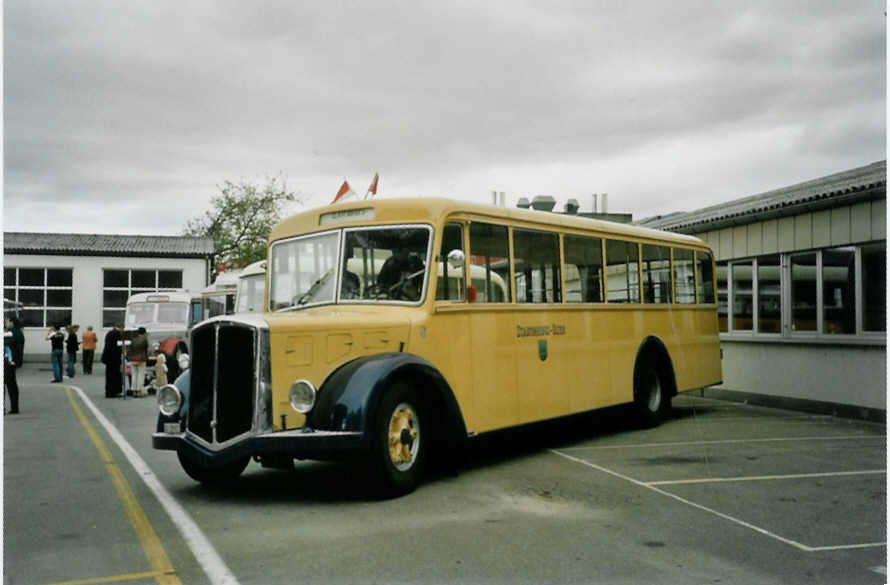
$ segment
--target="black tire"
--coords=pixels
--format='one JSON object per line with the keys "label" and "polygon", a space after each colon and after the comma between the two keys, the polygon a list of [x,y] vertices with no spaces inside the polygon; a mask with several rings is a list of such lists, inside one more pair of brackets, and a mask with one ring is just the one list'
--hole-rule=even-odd
{"label": "black tire", "polygon": [[432,436],[428,419],[425,415],[424,405],[410,386],[403,382],[398,382],[386,391],[380,403],[372,432],[370,466],[377,484],[379,495],[383,497],[395,497],[412,492],[417,486],[423,476]]}
{"label": "black tire", "polygon": [[189,477],[196,481],[206,485],[222,485],[233,482],[243,472],[250,460],[250,456],[238,459],[220,467],[208,467],[201,464],[182,452],[178,451],[177,454],[182,467]]}
{"label": "black tire", "polygon": [[634,407],[638,423],[645,428],[649,428],[657,426],[665,419],[670,410],[670,403],[671,399],[667,382],[659,369],[650,364],[644,363],[637,367],[634,377]]}

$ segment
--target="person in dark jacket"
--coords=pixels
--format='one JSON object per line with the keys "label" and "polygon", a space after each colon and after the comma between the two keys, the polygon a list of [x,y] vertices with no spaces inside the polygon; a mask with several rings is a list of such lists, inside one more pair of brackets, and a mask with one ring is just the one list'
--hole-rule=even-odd
{"label": "person in dark jacket", "polygon": [[46,338],[51,344],[51,362],[54,376],[51,382],[56,383],[62,382],[63,368],[64,336],[59,325],[54,325],[48,332]]}
{"label": "person in dark jacket", "polygon": [[66,339],[67,365],[67,374],[69,378],[73,378],[75,374],[75,364],[80,343],[77,337],[77,333],[79,329],[79,325],[72,325],[67,328],[68,335]]}
{"label": "person in dark jacket", "polygon": [[117,344],[123,340],[123,326],[117,326],[109,331],[105,337],[103,350],[101,360],[105,367],[105,397],[110,398],[120,396],[122,392],[121,353],[121,346]]}
{"label": "person in dark jacket", "polygon": [[[24,343],[22,334],[20,343],[18,342],[14,331],[16,320],[8,319],[6,322],[6,330],[4,336],[4,384],[10,399],[10,407],[9,414],[19,414],[19,390],[16,375],[16,370],[21,364],[20,357],[23,352]],[[16,355],[20,356],[16,362]]]}

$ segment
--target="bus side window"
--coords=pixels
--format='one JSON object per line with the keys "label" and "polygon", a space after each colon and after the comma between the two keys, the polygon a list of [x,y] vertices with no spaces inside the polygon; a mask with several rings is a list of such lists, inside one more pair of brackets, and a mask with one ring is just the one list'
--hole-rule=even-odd
{"label": "bus side window", "polygon": [[561,303],[561,288],[558,234],[520,229],[514,229],[514,253],[515,287],[518,303]]}
{"label": "bus side window", "polygon": [[603,302],[603,279],[602,242],[600,238],[594,238],[571,235],[564,235],[566,282],[566,302]]}
{"label": "bus side window", "polygon": [[643,290],[645,303],[669,303],[671,299],[670,258],[670,248],[665,246],[659,246],[643,244]]}
{"label": "bus side window", "polygon": [[457,269],[448,265],[448,254],[453,250],[463,251],[463,232],[461,224],[452,223],[446,225],[443,232],[441,248],[439,255],[440,261],[436,292],[436,300],[464,301],[464,293],[465,289],[464,278],[465,266]]}
{"label": "bus side window", "polygon": [[639,255],[637,243],[610,239],[606,241],[607,285],[607,301],[615,303],[640,303],[639,278]]}
{"label": "bus side window", "polygon": [[680,248],[673,248],[673,267],[675,294],[675,302],[682,304],[690,304],[695,303],[695,295],[694,254],[693,250]]}
{"label": "bus side window", "polygon": [[710,253],[701,251],[695,251],[696,261],[696,279],[698,290],[699,303],[715,303],[714,286],[714,279],[712,257]]}
{"label": "bus side window", "polygon": [[471,283],[477,290],[476,302],[480,303],[503,302],[511,302],[508,228],[504,226],[473,222],[470,226],[470,267]]}

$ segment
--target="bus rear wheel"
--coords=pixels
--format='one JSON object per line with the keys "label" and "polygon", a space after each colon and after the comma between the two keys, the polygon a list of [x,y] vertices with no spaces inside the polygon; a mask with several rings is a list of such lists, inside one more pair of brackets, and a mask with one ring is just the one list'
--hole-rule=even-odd
{"label": "bus rear wheel", "polygon": [[406,383],[398,382],[386,392],[381,401],[378,411],[373,432],[371,460],[372,469],[381,497],[395,497],[409,493],[415,489],[422,477],[429,448],[428,430],[424,416],[423,403],[419,400],[415,391]]}
{"label": "bus rear wheel", "polygon": [[667,384],[661,372],[651,364],[644,364],[637,369],[634,378],[634,408],[636,412],[636,417],[641,426],[648,428],[659,425],[666,416],[670,409],[670,396],[667,390]]}

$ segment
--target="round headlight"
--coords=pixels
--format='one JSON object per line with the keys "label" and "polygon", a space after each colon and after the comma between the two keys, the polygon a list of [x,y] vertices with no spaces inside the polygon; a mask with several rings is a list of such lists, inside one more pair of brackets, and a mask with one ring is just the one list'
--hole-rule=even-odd
{"label": "round headlight", "polygon": [[304,414],[308,413],[314,405],[316,394],[316,390],[314,386],[306,380],[297,380],[291,386],[289,394],[289,401],[293,409],[299,413]]}
{"label": "round headlight", "polygon": [[182,402],[182,396],[178,389],[173,384],[165,384],[157,392],[157,399],[160,412],[165,416],[172,416],[179,412]]}

